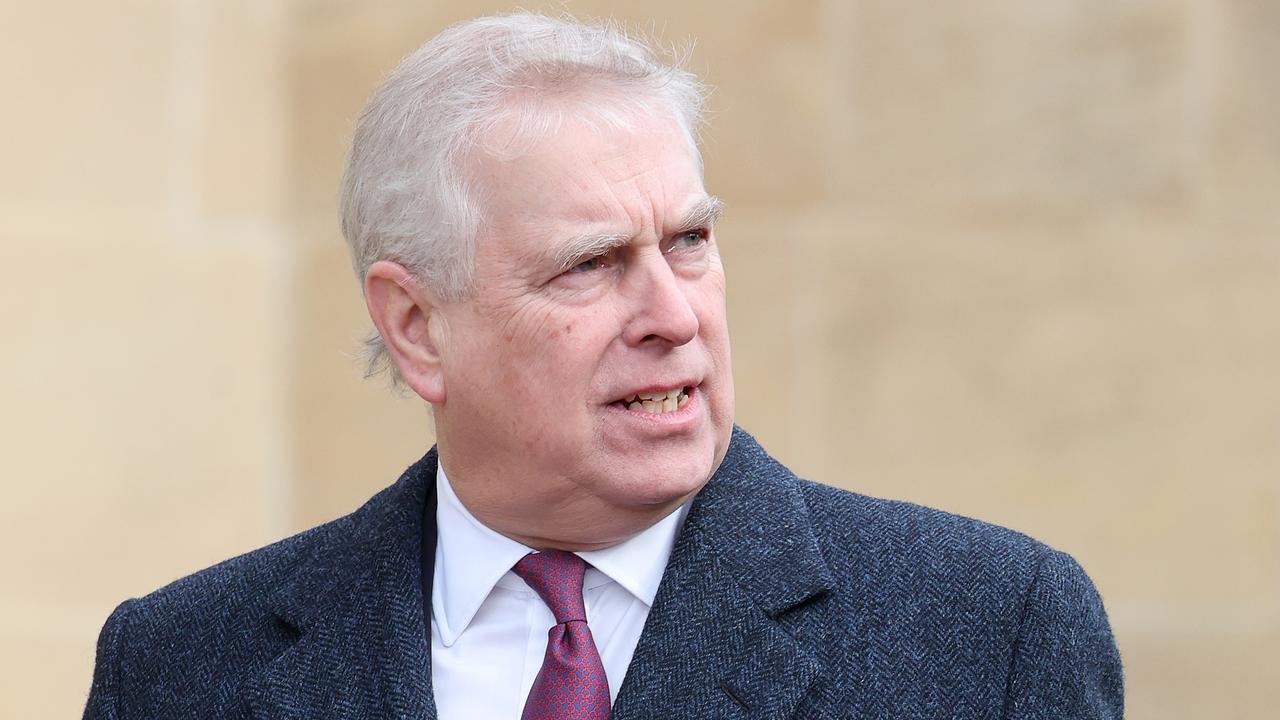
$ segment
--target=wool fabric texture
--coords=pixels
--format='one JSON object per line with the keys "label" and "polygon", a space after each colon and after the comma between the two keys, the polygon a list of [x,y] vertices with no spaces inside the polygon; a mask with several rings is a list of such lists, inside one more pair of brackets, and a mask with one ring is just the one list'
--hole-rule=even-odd
{"label": "wool fabric texture", "polygon": [[602,662],[587,624],[583,595],[583,586],[586,569],[586,562],[572,553],[552,550],[525,555],[512,570],[527,583],[550,608],[557,624],[548,630],[548,642],[543,664],[534,682],[522,714],[522,720],[608,720],[610,707],[609,687]]}
{"label": "wool fabric texture", "polygon": [[[1123,717],[1122,668],[1103,605],[1090,579],[1073,559],[1015,531],[907,503],[881,500],[798,479],[741,430],[735,428],[725,459],[693,503],[673,550],[642,635],[611,712],[614,720],[705,718],[844,718],[1049,720]],[[434,450],[355,513],[187,577],[115,609],[101,632],[86,718],[108,720],[143,718],[436,718],[431,685],[429,623],[430,572],[423,569],[434,551],[434,482],[437,460]]]}

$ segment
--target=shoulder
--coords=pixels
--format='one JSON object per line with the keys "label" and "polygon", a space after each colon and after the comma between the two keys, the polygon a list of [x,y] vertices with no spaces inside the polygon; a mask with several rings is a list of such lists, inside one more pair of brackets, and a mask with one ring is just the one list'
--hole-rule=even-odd
{"label": "shoulder", "polygon": [[220,616],[243,617],[245,609],[263,605],[270,593],[264,591],[299,581],[310,575],[317,575],[321,565],[328,566],[342,563],[341,558],[351,550],[352,529],[358,520],[353,513],[219,563],[176,580],[142,597],[129,601],[131,624],[150,623],[157,629],[166,624],[190,625],[194,618],[216,622]]}
{"label": "shoulder", "polygon": [[875,498],[798,478],[750,440],[737,457],[770,495],[795,498],[808,527],[793,522],[788,532],[811,536],[829,572],[830,590],[812,612],[822,630],[810,648],[828,669],[827,693],[838,698],[852,676],[860,678],[868,715],[900,716],[907,707],[950,706],[962,701],[1019,718],[1121,716],[1123,697],[1120,660],[1102,602],[1090,578],[1072,557],[1024,534],[995,524],[911,503]]}
{"label": "shoulder", "polygon": [[[206,714],[210,708],[228,708],[244,680],[265,667],[295,639],[291,628],[279,621],[271,606],[276,589],[306,581],[307,575],[320,575],[326,553],[340,551],[358,518],[349,515],[181,578],[142,597],[125,601],[111,614],[100,634],[90,707],[108,703],[124,717],[133,709],[144,714],[162,709],[173,716]],[[112,717],[111,713],[86,713],[86,717]]]}
{"label": "shoulder", "polygon": [[897,678],[915,678],[923,698],[933,693],[967,695],[974,689],[995,706],[1002,705],[1007,717],[1029,720],[1063,717],[1123,717],[1123,668],[1100,593],[1079,563],[1071,556],[1023,534],[1004,527],[910,503],[872,498],[806,481],[795,480],[809,510],[813,530],[840,585],[834,604],[859,621],[835,632],[857,631],[844,637],[849,644],[860,642],[871,665],[894,668]]}
{"label": "shoulder", "polygon": [[385,488],[352,513],[217,564],[177,580],[133,602],[136,616],[172,609],[208,614],[227,613],[229,608],[251,607],[266,602],[268,598],[281,599],[281,593],[272,591],[287,588],[317,601],[339,585],[350,585],[351,574],[364,571],[375,551],[383,549],[389,540],[402,541],[407,534],[417,535],[424,499],[435,472],[435,453],[434,449],[423,458],[408,468],[395,483]]}
{"label": "shoulder", "polygon": [[[803,480],[795,481],[807,505],[814,534],[837,581],[845,610],[869,619],[866,628],[897,640],[909,639],[924,648],[951,646],[1002,648],[1001,656],[1009,656],[1018,640],[1034,623],[1066,629],[1080,625],[1106,626],[1100,598],[1087,574],[1071,556],[1017,531],[991,523],[907,502],[874,498]],[[967,652],[966,663],[978,660]]]}
{"label": "shoulder", "polygon": [[279,588],[303,586],[312,594],[324,594],[333,588],[337,572],[362,566],[370,526],[377,523],[380,507],[394,489],[392,485],[352,513],[219,563],[179,579],[131,602],[133,623],[148,619],[155,624],[178,623],[188,627],[195,616],[209,622],[244,618],[246,610],[268,604]]}
{"label": "shoulder", "polygon": [[207,714],[210,708],[228,708],[245,679],[257,673],[297,639],[297,628],[313,614],[337,602],[371,570],[376,544],[386,542],[390,532],[402,533],[410,514],[420,511],[423,480],[412,468],[396,484],[384,490],[353,513],[183,577],[144,596],[123,602],[111,615],[100,634],[90,707],[96,703],[154,711],[161,708],[170,716]]}
{"label": "shoulder", "polygon": [[736,428],[729,459],[738,495],[757,505],[764,496],[796,498],[797,514],[807,520],[808,528],[792,528],[790,532],[811,532],[836,576],[853,574],[878,577],[909,576],[913,582],[962,582],[966,579],[1027,585],[1041,564],[1056,551],[1025,534],[991,523],[908,502],[876,498],[798,477],[764,450],[748,433]]}
{"label": "shoulder", "polygon": [[795,483],[807,506],[815,535],[827,550],[827,560],[837,565],[857,562],[862,571],[885,575],[909,574],[918,582],[964,581],[1027,585],[1043,563],[1056,554],[1049,546],[1020,532],[984,521],[908,502],[876,498],[797,478]]}
{"label": "shoulder", "polygon": [[[777,542],[778,529],[793,542],[801,536],[818,549],[832,581],[832,610],[856,620],[859,632],[883,633],[895,642],[918,641],[923,648],[959,640],[971,644],[993,643],[1010,649],[1025,620],[1034,620],[1044,611],[1057,618],[1068,605],[1086,603],[1097,594],[1087,576],[1072,558],[1025,534],[995,524],[908,502],[877,498],[802,479],[766,453],[750,436],[740,430],[735,433],[731,475],[736,494],[755,506],[751,516],[770,515],[756,543]],[[787,506],[785,527],[775,521],[782,506]]]}

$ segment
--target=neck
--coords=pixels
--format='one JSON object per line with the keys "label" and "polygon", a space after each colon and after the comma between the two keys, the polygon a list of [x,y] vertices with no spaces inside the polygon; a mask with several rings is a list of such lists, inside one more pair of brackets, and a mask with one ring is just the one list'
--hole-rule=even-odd
{"label": "neck", "polygon": [[492,478],[446,460],[441,452],[441,463],[453,493],[472,516],[488,528],[528,547],[538,550],[588,551],[605,549],[623,542],[653,526],[676,510],[697,492],[669,499],[660,503],[626,507],[613,505],[569,483],[570,491],[550,492],[545,490],[534,495],[513,491],[509,481],[503,483],[503,478],[519,477],[516,472],[498,473],[502,478]]}
{"label": "neck", "polygon": [[478,489],[466,480],[454,481],[453,475],[448,475],[455,493],[466,508],[477,520],[497,532],[528,547],[539,550],[587,551],[604,549],[623,542],[653,526],[679,508],[690,496],[675,498],[665,503],[634,508],[619,508],[589,497],[537,503],[538,511],[530,512],[527,506],[514,506],[483,492],[473,492]]}

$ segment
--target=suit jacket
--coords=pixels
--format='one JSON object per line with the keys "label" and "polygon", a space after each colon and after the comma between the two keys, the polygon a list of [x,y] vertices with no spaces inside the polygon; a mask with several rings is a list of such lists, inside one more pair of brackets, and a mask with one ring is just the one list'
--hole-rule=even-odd
{"label": "suit jacket", "polygon": [[[1121,665],[1101,601],[1084,572],[1071,558],[1013,531],[906,503],[874,499],[798,479],[737,428],[723,464],[696,498],[675,546],[613,711],[614,720],[654,718],[1119,718],[1123,711]],[[86,718],[434,718],[428,615],[435,529],[433,503],[436,456],[433,450],[355,513],[185,578],[142,598],[121,603],[102,629]]]}

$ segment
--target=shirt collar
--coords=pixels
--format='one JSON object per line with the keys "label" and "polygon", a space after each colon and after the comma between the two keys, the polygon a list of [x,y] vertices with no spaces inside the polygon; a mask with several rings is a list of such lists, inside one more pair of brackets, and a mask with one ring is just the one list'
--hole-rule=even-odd
{"label": "shirt collar", "polygon": [[443,644],[450,647],[469,624],[497,582],[521,558],[533,550],[485,526],[471,514],[456,496],[444,472],[443,463],[439,463],[436,476],[437,506],[437,539],[432,591],[432,612]]}
{"label": "shirt collar", "polygon": [[[472,515],[456,496],[440,462],[437,467],[437,543],[432,589],[432,611],[442,644],[450,647],[468,626],[489,594],[519,560],[534,550],[487,527]],[[691,503],[687,502],[657,523],[629,539],[606,549],[576,553],[606,578],[589,570],[585,585],[591,588],[612,580],[651,608],[672,548]],[[512,573],[505,583],[520,588],[524,583]]]}
{"label": "shirt collar", "polygon": [[687,514],[690,503],[686,502],[675,511],[640,533],[619,544],[600,550],[578,552],[577,554],[595,568],[616,582],[647,606],[651,608],[676,538]]}

